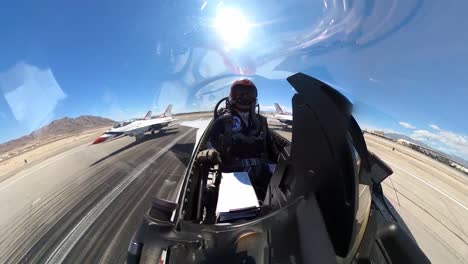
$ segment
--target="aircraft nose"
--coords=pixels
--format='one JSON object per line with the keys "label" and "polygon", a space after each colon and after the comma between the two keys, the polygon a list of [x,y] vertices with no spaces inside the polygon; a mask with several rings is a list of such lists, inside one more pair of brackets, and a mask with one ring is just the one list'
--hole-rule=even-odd
{"label": "aircraft nose", "polygon": [[107,140],[108,138],[109,137],[101,136],[97,138],[92,144],[98,144],[103,142]]}

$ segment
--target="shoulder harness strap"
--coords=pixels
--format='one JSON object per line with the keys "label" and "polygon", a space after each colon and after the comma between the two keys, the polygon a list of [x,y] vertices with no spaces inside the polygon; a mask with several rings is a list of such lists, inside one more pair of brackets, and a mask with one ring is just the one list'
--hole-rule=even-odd
{"label": "shoulder harness strap", "polygon": [[232,128],[233,120],[231,115],[229,114],[227,114],[224,119],[224,132],[222,136],[221,142],[223,151],[227,157],[228,158],[230,158],[230,152],[232,144]]}

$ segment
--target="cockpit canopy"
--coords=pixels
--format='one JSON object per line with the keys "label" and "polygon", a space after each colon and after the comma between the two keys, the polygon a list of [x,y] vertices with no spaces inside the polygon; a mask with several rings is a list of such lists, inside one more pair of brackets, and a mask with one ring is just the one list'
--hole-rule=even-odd
{"label": "cockpit canopy", "polygon": [[135,121],[133,120],[126,120],[128,121],[124,121],[117,124],[112,127],[114,128],[118,128],[129,125],[130,124]]}

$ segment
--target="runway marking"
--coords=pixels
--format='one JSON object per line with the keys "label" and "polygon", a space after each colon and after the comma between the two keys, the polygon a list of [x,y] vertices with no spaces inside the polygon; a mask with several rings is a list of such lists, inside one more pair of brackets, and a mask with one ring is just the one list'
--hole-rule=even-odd
{"label": "runway marking", "polygon": [[[428,226],[428,224],[421,219],[412,214],[409,210],[403,207],[399,206],[400,210],[404,210],[407,214],[411,215],[413,219],[417,221],[422,223],[423,226],[422,226],[418,228],[423,228],[425,232],[429,234],[432,238],[436,240],[444,247],[453,254],[454,257],[460,260],[463,260],[463,257],[458,254],[456,250],[454,250],[452,246],[435,232],[432,228]],[[459,239],[464,242],[455,232],[450,229],[439,220],[432,215],[430,213],[415,202],[409,198],[405,196],[400,192],[401,197],[402,196],[412,203],[417,207],[423,211],[444,227],[450,232],[456,236],[458,236]],[[386,197],[389,199],[396,203],[397,202],[390,197]]]}
{"label": "runway marking", "polygon": [[[147,190],[140,198],[136,204],[137,205],[141,204],[142,202],[153,188],[160,178],[162,176],[171,175],[171,173],[160,173],[162,174],[158,174],[158,176]],[[127,217],[126,217],[124,222],[123,223],[115,233],[116,235],[121,234],[123,229],[126,227],[128,222],[130,218],[134,213],[138,206],[134,206],[132,210],[128,213],[127,212]],[[109,252],[115,243],[115,239],[110,242],[110,243],[106,250],[102,256],[103,258],[101,259],[106,259],[109,254]]]}
{"label": "runway marking", "polygon": [[41,199],[42,198],[37,198],[36,200],[32,202],[32,206],[33,205],[40,201]]}
{"label": "runway marking", "polygon": [[155,161],[164,154],[179,141],[194,130],[190,128],[190,130],[179,136],[153,156],[140,166],[134,169],[130,176],[125,179],[121,182],[87,213],[73,229],[68,234],[61,242],[58,247],[54,250],[45,263],[63,263],[68,254],[84,234],[97,219],[112,202],[135,180]]}
{"label": "runway marking", "polygon": [[422,182],[433,189],[446,197],[461,207],[467,211],[468,211],[468,208],[450,196],[443,191],[434,186],[426,181],[417,176],[410,172],[388,161],[384,161],[394,167],[395,167],[413,177]]}
{"label": "runway marking", "polygon": [[[51,159],[48,159],[48,162],[46,162],[43,165],[36,168],[20,177],[10,182],[4,186],[0,188],[0,192],[1,191],[15,183],[29,175],[53,163],[57,161],[73,154],[79,151],[88,145],[84,145],[79,147],[73,151],[65,154],[61,154]],[[42,164],[40,163],[35,166]]]}
{"label": "runway marking", "polygon": [[391,177],[389,177],[389,179],[392,185],[395,195],[395,196],[397,199],[398,205],[402,206],[401,205],[398,197],[397,191],[394,185],[393,181]]}

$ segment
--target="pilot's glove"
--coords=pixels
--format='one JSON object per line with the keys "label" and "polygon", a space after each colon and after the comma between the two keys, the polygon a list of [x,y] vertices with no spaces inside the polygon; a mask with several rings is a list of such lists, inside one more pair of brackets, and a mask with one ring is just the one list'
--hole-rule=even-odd
{"label": "pilot's glove", "polygon": [[220,154],[217,150],[213,149],[207,149],[202,151],[197,154],[196,160],[198,163],[214,165],[218,165],[222,164],[222,160],[221,159]]}

